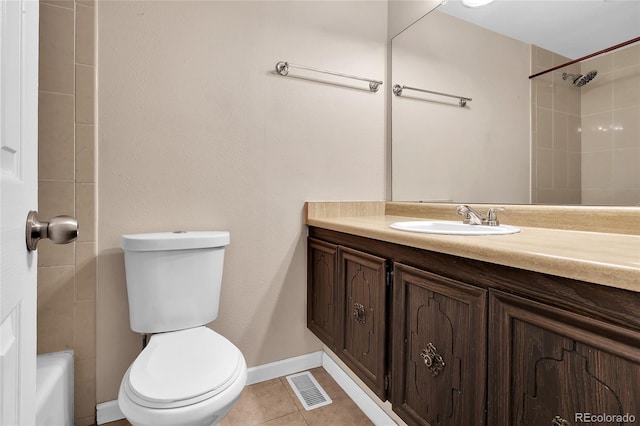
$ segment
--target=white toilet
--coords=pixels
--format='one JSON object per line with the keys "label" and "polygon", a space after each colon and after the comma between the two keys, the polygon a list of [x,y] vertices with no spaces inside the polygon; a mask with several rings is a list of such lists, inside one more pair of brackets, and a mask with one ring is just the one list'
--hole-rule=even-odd
{"label": "white toilet", "polygon": [[247,381],[247,368],[242,352],[227,339],[206,327],[218,314],[225,245],[229,245],[230,233],[223,231],[207,232],[184,232],[123,235],[120,242],[125,254],[125,265],[131,329],[139,333],[152,334],[148,344],[130,366],[121,382],[118,398],[119,408],[132,425],[215,425],[227,414],[239,397]]}

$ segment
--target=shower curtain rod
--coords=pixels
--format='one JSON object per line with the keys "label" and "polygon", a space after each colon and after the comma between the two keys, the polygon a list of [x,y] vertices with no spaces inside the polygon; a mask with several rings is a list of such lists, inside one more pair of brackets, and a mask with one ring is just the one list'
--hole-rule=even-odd
{"label": "shower curtain rod", "polygon": [[280,61],[276,64],[275,69],[277,73],[283,76],[287,76],[288,74],[289,68],[295,68],[327,74],[336,76],[364,81],[369,83],[369,88],[371,92],[377,92],[379,88],[383,83],[382,81],[374,80],[367,78],[360,77],[347,74],[334,72],[311,67],[302,65],[293,64],[289,62]]}
{"label": "shower curtain rod", "polygon": [[529,79],[531,79],[570,65],[606,53],[610,52],[617,49],[634,43],[640,41],[640,37],[636,37],[636,38],[628,40],[619,44],[610,47],[596,52],[582,57],[560,65],[554,67],[544,71],[529,76]]}

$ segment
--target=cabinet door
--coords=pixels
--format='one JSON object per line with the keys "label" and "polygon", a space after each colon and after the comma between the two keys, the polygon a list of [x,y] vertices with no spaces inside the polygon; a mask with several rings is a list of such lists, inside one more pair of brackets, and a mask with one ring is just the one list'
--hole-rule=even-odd
{"label": "cabinet door", "polygon": [[490,298],[490,316],[491,320],[489,362],[489,423],[497,425],[571,425],[596,422],[600,424],[629,424],[631,415],[640,420],[640,334],[585,317],[497,291],[492,291]]}
{"label": "cabinet door", "polygon": [[339,270],[340,282],[338,304],[342,309],[338,320],[341,328],[338,353],[341,358],[363,381],[371,389],[383,400],[386,400],[385,380],[386,368],[386,265],[385,259],[340,246],[339,253]]}
{"label": "cabinet door", "polygon": [[338,313],[336,308],[337,290],[337,273],[336,269],[337,261],[337,246],[322,241],[308,238],[308,252],[307,305],[307,327],[328,346],[335,351],[336,345],[337,317]]}
{"label": "cabinet door", "polygon": [[397,263],[394,266],[394,277],[392,381],[391,389],[393,409],[410,425],[480,425],[485,423],[486,363],[486,290]]}

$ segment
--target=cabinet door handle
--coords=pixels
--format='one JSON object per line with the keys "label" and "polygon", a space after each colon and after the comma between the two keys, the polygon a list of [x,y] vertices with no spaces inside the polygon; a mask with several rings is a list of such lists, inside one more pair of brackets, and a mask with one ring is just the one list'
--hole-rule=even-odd
{"label": "cabinet door handle", "polygon": [[551,426],[571,426],[571,424],[566,420],[560,416],[556,415],[552,421]]}
{"label": "cabinet door handle", "polygon": [[355,319],[355,321],[361,324],[365,324],[366,322],[365,309],[363,305],[359,303],[354,303],[353,310],[353,315]]}
{"label": "cabinet door handle", "polygon": [[437,376],[443,369],[446,365],[441,355],[437,352],[437,348],[432,344],[434,343],[429,343],[425,349],[419,354],[423,359],[425,364],[434,376]]}

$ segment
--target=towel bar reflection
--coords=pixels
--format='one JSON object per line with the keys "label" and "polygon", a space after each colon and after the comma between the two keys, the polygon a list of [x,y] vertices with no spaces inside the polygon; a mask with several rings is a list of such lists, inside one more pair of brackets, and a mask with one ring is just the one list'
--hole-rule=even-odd
{"label": "towel bar reflection", "polygon": [[281,61],[276,64],[275,68],[276,72],[282,76],[287,76],[289,72],[289,68],[296,68],[311,71],[342,77],[352,79],[368,82],[369,84],[369,88],[371,92],[378,92],[379,86],[384,83],[381,81],[360,77],[347,74],[334,72],[306,66],[293,64],[288,62]]}
{"label": "towel bar reflection", "polygon": [[422,89],[406,86],[401,86],[397,84],[393,86],[393,93],[397,96],[401,96],[404,89],[405,90],[410,90],[417,91],[425,93],[432,94],[459,99],[459,107],[465,107],[468,102],[473,100],[471,98],[455,95],[439,92]]}

